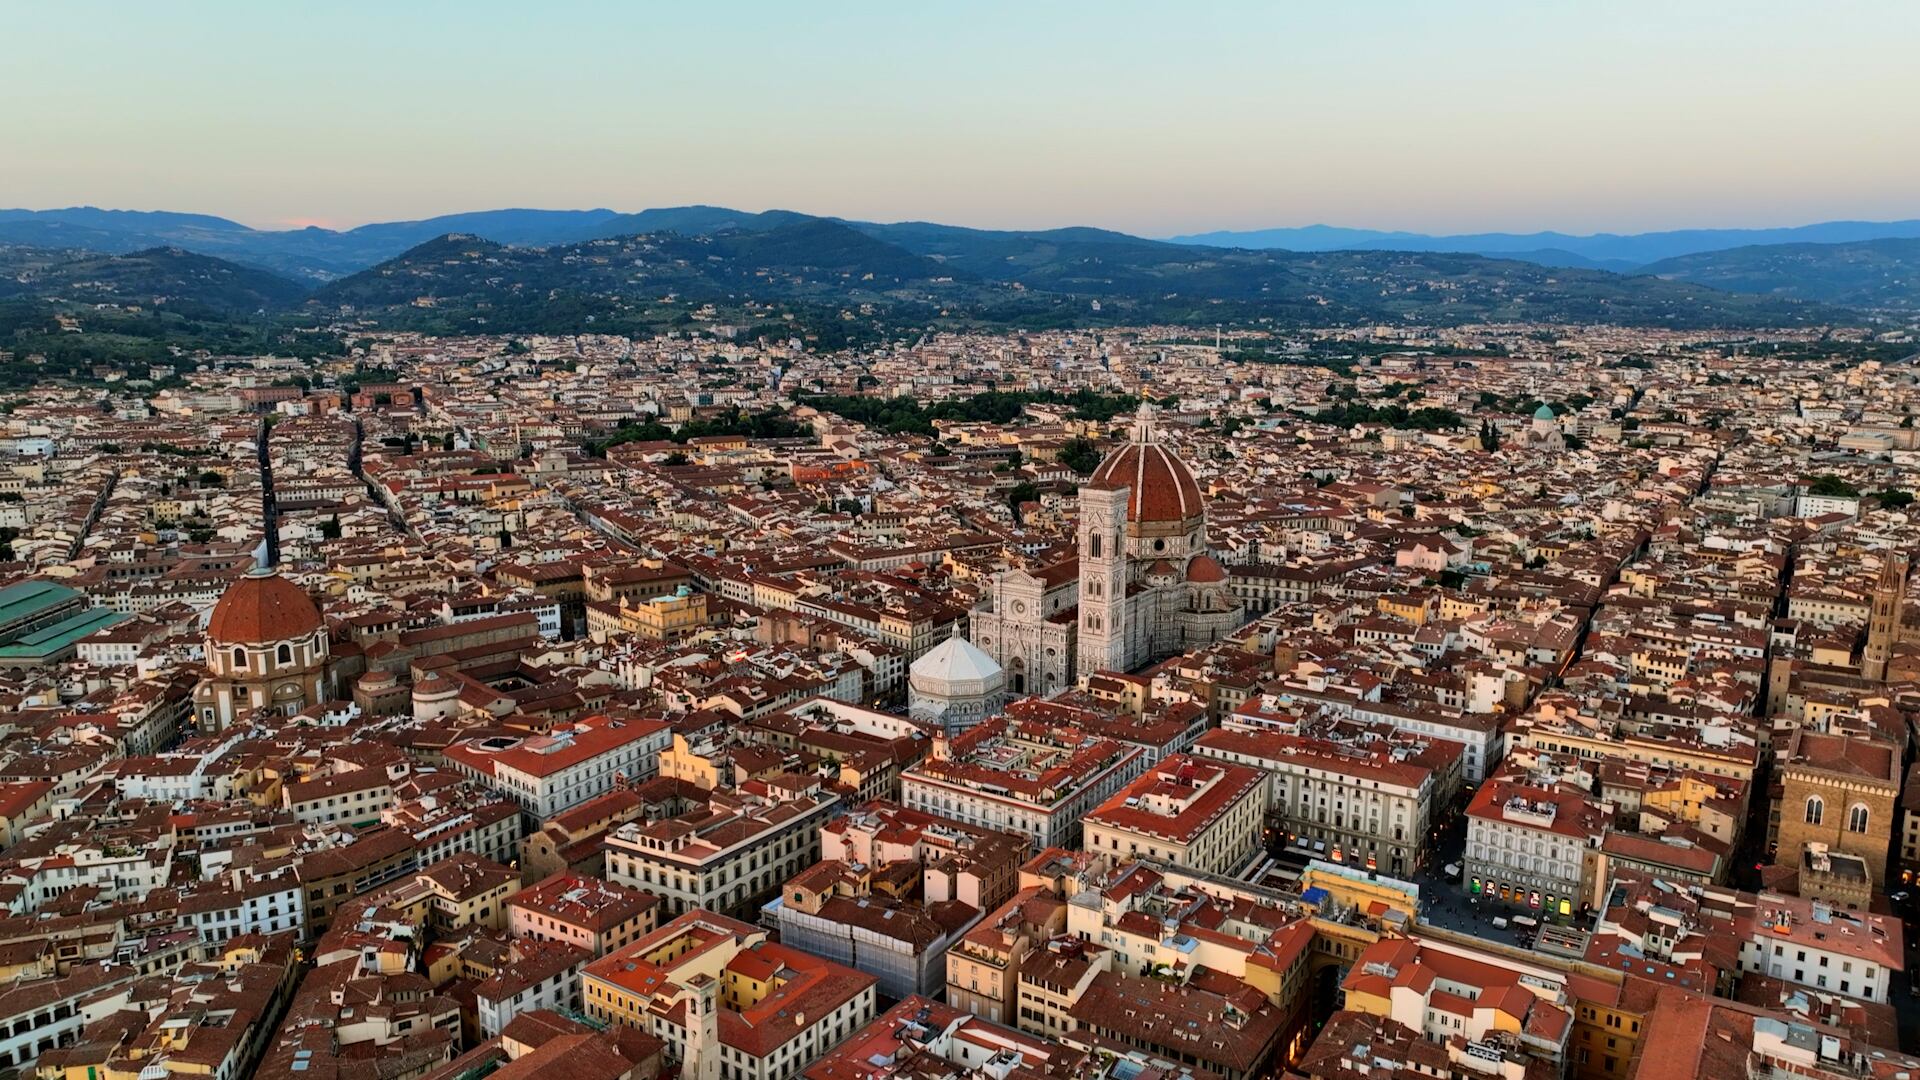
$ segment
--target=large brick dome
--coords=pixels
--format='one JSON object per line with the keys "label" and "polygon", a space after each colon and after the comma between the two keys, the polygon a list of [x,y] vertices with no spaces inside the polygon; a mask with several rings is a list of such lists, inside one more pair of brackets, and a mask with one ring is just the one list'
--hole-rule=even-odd
{"label": "large brick dome", "polygon": [[1201,493],[1191,473],[1179,457],[1158,443],[1135,441],[1113,451],[1094,472],[1089,482],[1092,486],[1129,487],[1127,515],[1128,521],[1139,523],[1180,522],[1199,516],[1204,509]]}
{"label": "large brick dome", "polygon": [[314,602],[302,589],[278,574],[270,571],[252,571],[227,589],[213,608],[207,630],[208,640],[222,644],[258,644],[303,639],[322,627],[323,620]]}
{"label": "large brick dome", "polygon": [[1187,567],[1187,581],[1196,584],[1216,584],[1229,580],[1225,570],[1211,555],[1203,553],[1191,559]]}

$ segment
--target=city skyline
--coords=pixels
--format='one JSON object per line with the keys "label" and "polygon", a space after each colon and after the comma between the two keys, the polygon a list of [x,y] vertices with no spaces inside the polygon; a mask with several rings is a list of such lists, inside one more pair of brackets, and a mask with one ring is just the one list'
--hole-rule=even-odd
{"label": "city skyline", "polygon": [[540,14],[336,6],[323,14],[203,5],[191,14],[113,7],[15,12],[16,34],[42,44],[15,63],[28,103],[0,119],[0,135],[14,150],[0,166],[0,203],[33,208],[78,205],[214,213],[260,228],[353,225],[507,206],[634,209],[697,203],[794,210],[873,221],[932,220],[994,229],[1094,225],[1150,236],[1316,224],[1436,233],[1555,230],[1581,234],[1915,217],[1910,181],[1920,149],[1890,133],[1920,125],[1920,74],[1898,57],[1920,22],[1911,6],[1861,2],[1812,12],[1785,5],[1697,4],[1650,19],[1508,5],[1371,5],[1363,11],[1279,10],[1227,3],[1174,17],[1151,9],[913,9],[849,5],[801,23],[759,5],[658,14],[570,4]]}
{"label": "city skyline", "polygon": [[588,1],[138,5],[77,0],[0,13],[11,62],[0,140],[0,1077],[172,1080],[1895,1080],[1920,1076],[1920,191],[1920,4],[1425,2],[622,4]]}

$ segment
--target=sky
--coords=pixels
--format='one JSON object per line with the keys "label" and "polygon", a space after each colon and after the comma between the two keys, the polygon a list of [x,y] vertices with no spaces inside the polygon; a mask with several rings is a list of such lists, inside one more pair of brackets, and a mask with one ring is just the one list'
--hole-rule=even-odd
{"label": "sky", "polygon": [[695,203],[1004,228],[1098,225],[1148,235],[1315,224],[1423,231],[1632,231],[1920,218],[1920,1],[1600,0],[1390,0],[894,2],[497,3],[492,0],[162,3],[0,0],[7,106],[0,109],[0,207],[85,206],[210,212],[260,227],[341,226],[509,206],[634,209]]}

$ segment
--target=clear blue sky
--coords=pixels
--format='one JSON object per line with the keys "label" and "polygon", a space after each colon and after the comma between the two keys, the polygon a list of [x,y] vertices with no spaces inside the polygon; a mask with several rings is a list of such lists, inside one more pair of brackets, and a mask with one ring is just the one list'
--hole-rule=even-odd
{"label": "clear blue sky", "polygon": [[697,202],[999,227],[1095,224],[1148,234],[1317,223],[1423,230],[1621,230],[1920,217],[1920,0],[1660,0],[1203,2],[831,3],[327,2],[19,3],[0,6],[7,106],[0,110],[0,206],[95,205],[213,212],[261,226],[317,221],[335,226],[503,206],[644,208]]}

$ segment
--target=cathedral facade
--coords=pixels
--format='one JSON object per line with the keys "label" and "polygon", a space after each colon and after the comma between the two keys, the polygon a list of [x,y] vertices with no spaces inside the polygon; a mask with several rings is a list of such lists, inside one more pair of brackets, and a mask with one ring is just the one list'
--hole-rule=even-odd
{"label": "cathedral facade", "polygon": [[972,641],[1004,669],[1006,690],[1012,694],[1047,694],[1073,684],[1079,676],[1103,670],[1125,671],[1220,640],[1245,622],[1244,608],[1229,592],[1227,574],[1207,548],[1205,503],[1189,468],[1156,437],[1151,406],[1142,405],[1128,443],[1111,452],[1080,490],[1077,551],[1075,559],[1038,570],[1014,569],[997,573],[985,603],[971,614]]}

